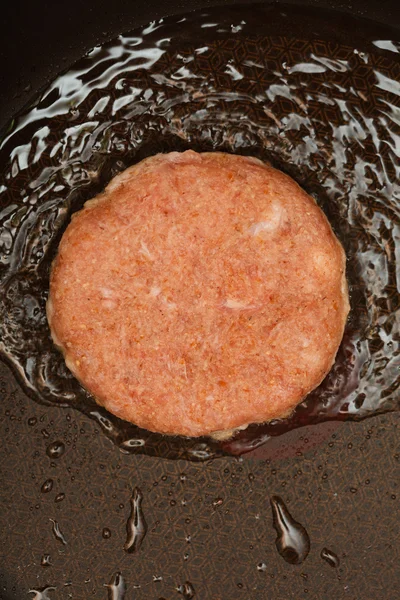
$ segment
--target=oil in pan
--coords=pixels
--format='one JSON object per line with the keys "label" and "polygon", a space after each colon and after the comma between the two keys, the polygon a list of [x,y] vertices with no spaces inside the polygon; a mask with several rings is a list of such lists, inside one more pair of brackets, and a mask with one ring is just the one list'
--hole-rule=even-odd
{"label": "oil in pan", "polygon": [[[53,82],[29,108],[17,117],[1,143],[0,232],[0,349],[5,360],[10,364],[27,394],[47,405],[78,409],[96,422],[102,432],[125,454],[140,454],[178,460],[204,461],[226,455],[269,458],[276,452],[275,438],[302,427],[330,421],[357,420],[398,409],[399,395],[400,190],[398,181],[399,45],[395,40],[375,39],[369,29],[357,47],[335,36],[305,38],[293,30],[289,14],[256,5],[198,13],[163,19],[97,47]],[[70,374],[50,338],[45,312],[50,266],[71,214],[105,187],[111,177],[137,161],[157,153],[191,148],[198,151],[221,151],[255,156],[284,170],[317,199],[346,250],[352,310],[335,366],[320,387],[309,395],[290,418],[250,427],[227,442],[196,439],[162,437],[118,420],[97,405]],[[271,498],[278,552],[290,563],[302,563],[311,548],[309,535],[279,496]],[[147,532],[146,517],[141,514],[141,491],[135,490],[125,550],[137,552]],[[122,600],[127,592],[123,572],[116,571],[107,584],[109,597]],[[166,588],[185,598],[204,597],[189,580]],[[59,439],[46,445],[49,459],[58,460],[66,448]],[[333,550],[322,548],[320,557],[338,569],[340,560]],[[36,599],[51,599],[52,586],[36,591]],[[53,520],[53,532],[62,546],[67,537]],[[48,478],[43,494],[53,489]],[[259,563],[258,572],[266,571],[266,563]]]}

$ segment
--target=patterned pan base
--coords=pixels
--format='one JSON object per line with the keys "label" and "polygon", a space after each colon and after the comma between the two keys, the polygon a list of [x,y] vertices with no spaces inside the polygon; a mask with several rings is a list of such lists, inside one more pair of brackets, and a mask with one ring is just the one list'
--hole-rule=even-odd
{"label": "patterned pan base", "polygon": [[[18,385],[5,364],[0,363],[0,479],[0,599],[98,600],[258,600],[272,598],[279,600],[398,600],[400,548],[398,543],[399,411],[356,422],[333,421],[302,427],[277,437],[289,427],[329,418],[357,418],[396,407],[396,363],[399,359],[399,198],[398,194],[400,93],[399,35],[375,25],[328,13],[288,8],[284,15],[275,9],[246,6],[164,20],[98,48],[63,75],[12,123],[1,149],[0,259],[1,263],[0,340],[4,356],[23,386]],[[220,149],[263,157],[287,171],[318,199],[347,250],[353,309],[339,359],[325,386],[301,407],[293,423],[278,423],[224,449],[152,436],[116,421],[85,398],[50,343],[44,312],[49,266],[71,212],[103,187],[114,173],[151,153],[190,147],[200,150]],[[270,499],[272,503],[282,552],[282,524],[288,523],[289,542],[298,531],[302,564],[288,564],[277,551]],[[245,456],[268,455],[266,460],[225,457],[200,463],[162,458],[184,456],[198,459],[220,451],[241,452],[262,443],[269,435],[276,436]],[[280,495],[297,524],[292,521],[275,495]],[[288,448],[298,431],[300,447]],[[312,448],[317,433],[324,442]],[[33,402],[23,390],[43,403]]]}
{"label": "patterned pan base", "polygon": [[[105,434],[125,452],[200,460],[224,454],[243,454],[262,446],[268,456],[268,440],[290,430],[328,420],[358,419],[398,408],[400,293],[400,189],[399,184],[400,46],[392,39],[379,37],[364,24],[363,34],[350,35],[340,19],[333,28],[331,15],[312,13],[305,24],[296,11],[285,13],[255,5],[165,19],[97,47],[60,77],[14,120],[1,145],[0,230],[0,347],[4,357],[13,368],[26,392],[43,403],[74,407],[97,420]],[[201,151],[218,150],[253,155],[269,161],[290,174],[315,198],[328,216],[347,253],[352,310],[345,336],[334,367],[320,388],[309,396],[290,419],[261,426],[253,426],[228,443],[162,437],[126,424],[99,408],[72,377],[51,341],[45,315],[49,268],[72,212],[80,209],[85,201],[99,192],[117,172],[151,154],[191,148]]]}

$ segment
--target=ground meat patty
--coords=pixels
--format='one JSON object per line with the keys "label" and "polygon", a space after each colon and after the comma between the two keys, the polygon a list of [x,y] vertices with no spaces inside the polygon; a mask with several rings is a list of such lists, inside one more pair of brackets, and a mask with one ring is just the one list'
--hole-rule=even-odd
{"label": "ground meat patty", "polygon": [[55,344],[63,351],[68,368],[105,408],[117,416],[152,431],[190,436],[226,433],[234,429],[288,415],[307,394],[320,383],[332,366],[342,335],[349,308],[344,252],[321,209],[289,176],[253,158],[217,153],[200,154],[189,151],[150,157],[115,177],[102,194],[91,200],[73,218],[63,236],[51,273],[48,319]]}

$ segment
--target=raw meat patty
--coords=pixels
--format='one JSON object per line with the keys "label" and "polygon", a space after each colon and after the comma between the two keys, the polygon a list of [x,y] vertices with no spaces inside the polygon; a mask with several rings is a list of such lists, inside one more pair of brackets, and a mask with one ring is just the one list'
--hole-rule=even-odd
{"label": "raw meat patty", "polygon": [[117,416],[152,431],[189,436],[209,434],[221,437],[255,422],[262,422],[288,415],[303,398],[322,381],[332,365],[341,340],[349,308],[344,253],[325,216],[313,200],[289,177],[256,159],[220,153],[189,152],[154,155],[115,177],[102,194],[91,200],[73,218],[63,236],[51,273],[48,318],[54,342],[63,351],[67,366],[99,403]]}

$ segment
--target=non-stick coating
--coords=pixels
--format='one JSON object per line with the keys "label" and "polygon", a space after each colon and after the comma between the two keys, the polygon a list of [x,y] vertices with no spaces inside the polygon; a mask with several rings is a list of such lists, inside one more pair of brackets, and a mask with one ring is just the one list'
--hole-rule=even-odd
{"label": "non-stick coating", "polygon": [[[2,10],[2,27],[0,49],[0,132],[7,123],[31,98],[33,92],[43,87],[61,71],[73,63],[94,46],[138,26],[162,17],[217,5],[251,4],[252,0],[150,0],[116,0],[112,2],[105,0],[70,0],[63,2],[18,0],[7,2],[6,8]],[[350,0],[342,3],[331,0],[288,0],[287,4],[299,6],[334,9],[348,15],[361,16],[391,26],[400,26],[400,4],[395,0]],[[283,2],[267,2],[263,4],[286,4]]]}
{"label": "non-stick coating", "polygon": [[[302,451],[296,454],[286,447],[270,461],[221,459],[204,464],[124,455],[83,414],[69,409],[41,406],[24,395],[10,370],[0,362],[1,409],[0,414],[0,479],[2,483],[0,518],[0,600],[17,600],[35,596],[27,591],[48,585],[57,587],[41,600],[117,598],[104,587],[119,570],[129,583],[125,600],[143,599],[148,600],[185,598],[175,589],[190,579],[196,593],[193,600],[258,600],[262,598],[336,600],[397,600],[400,583],[397,565],[400,559],[398,515],[399,484],[399,413],[383,415],[359,423],[325,424],[321,443],[309,449],[307,429],[302,432]],[[96,44],[157,17],[200,7],[231,2],[116,0],[112,3],[70,0],[64,3],[10,1],[3,17],[0,94],[1,128],[50,79]],[[274,493],[283,497],[294,517],[306,527],[311,539],[310,555],[302,565],[289,565],[277,554],[269,499]],[[398,0],[366,2],[359,0],[348,3],[307,1],[308,6],[331,7],[370,18],[386,25],[400,26]],[[138,554],[127,554],[123,549],[132,488],[141,486],[148,533]],[[66,453],[55,461],[45,453],[50,443],[65,440]],[[319,557],[324,546],[340,556],[340,570],[331,567]],[[51,518],[58,522],[68,544],[64,545],[53,537]],[[52,490],[42,493],[43,482],[53,479]],[[52,566],[41,566],[42,557],[49,554]]]}

